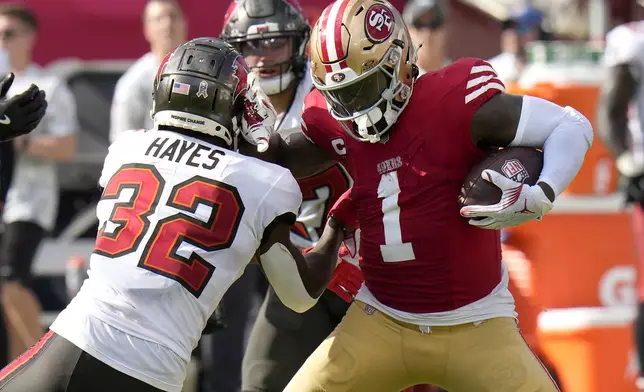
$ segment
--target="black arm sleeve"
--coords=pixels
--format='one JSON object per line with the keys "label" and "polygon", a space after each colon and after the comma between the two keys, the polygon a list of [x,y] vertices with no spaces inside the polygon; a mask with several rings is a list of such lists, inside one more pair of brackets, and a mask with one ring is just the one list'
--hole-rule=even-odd
{"label": "black arm sleeve", "polygon": [[12,181],[15,163],[15,156],[14,143],[10,141],[0,143],[0,202],[4,203],[6,201],[6,197]]}

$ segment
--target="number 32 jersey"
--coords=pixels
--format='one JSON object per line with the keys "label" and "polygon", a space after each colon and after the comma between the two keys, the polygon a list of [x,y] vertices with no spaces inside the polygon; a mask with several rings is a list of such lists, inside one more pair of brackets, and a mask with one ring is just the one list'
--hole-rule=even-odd
{"label": "number 32 jersey", "polygon": [[[99,227],[95,250],[91,257],[89,275],[81,290],[52,326],[53,330],[92,355],[125,373],[168,391],[180,390],[187,364],[208,319],[231,284],[240,277],[259,246],[267,226],[279,216],[291,216],[294,223],[302,197],[297,183],[288,170],[211,144],[199,139],[173,132],[152,130],[126,132],[112,145],[106,158],[100,182],[104,190],[97,208]],[[140,339],[138,346],[129,347],[130,337]],[[125,333],[128,338],[112,339],[112,335]]]}
{"label": "number 32 jersey", "polygon": [[[471,121],[477,109],[488,100],[505,89],[493,70],[484,60],[465,58],[437,72],[424,74],[416,83],[410,101],[388,133],[389,141],[374,144],[357,141],[346,134],[328,112],[326,103],[319,92],[314,91],[307,98],[303,115],[303,130],[312,142],[331,153],[346,166],[354,180],[351,194],[360,228],[360,265],[366,282],[357,298],[369,303],[387,313],[404,321],[447,325],[480,320],[490,316],[514,315],[513,301],[507,290],[507,276],[503,272],[498,231],[480,229],[470,225],[459,213],[458,196],[463,180],[474,165],[486,157],[486,152],[475,146],[470,137]],[[483,304],[490,295],[494,296],[493,305]],[[468,306],[477,308],[477,312],[462,312]],[[414,316],[423,314],[432,315],[426,318]]]}

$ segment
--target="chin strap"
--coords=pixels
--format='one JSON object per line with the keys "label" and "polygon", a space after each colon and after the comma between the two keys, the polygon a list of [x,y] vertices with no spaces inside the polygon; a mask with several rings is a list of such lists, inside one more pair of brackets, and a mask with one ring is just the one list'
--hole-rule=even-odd
{"label": "chin strap", "polygon": [[267,95],[275,95],[280,93],[287,89],[292,82],[296,80],[295,72],[290,68],[285,72],[284,72],[279,75],[269,78],[258,78],[258,81],[261,87]]}

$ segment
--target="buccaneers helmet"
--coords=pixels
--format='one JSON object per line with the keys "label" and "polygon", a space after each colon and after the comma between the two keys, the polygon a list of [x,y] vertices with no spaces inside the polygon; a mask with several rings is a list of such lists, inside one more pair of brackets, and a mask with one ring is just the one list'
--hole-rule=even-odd
{"label": "buccaneers helmet", "polygon": [[156,126],[169,126],[197,131],[223,139],[228,146],[236,147],[237,127],[244,110],[244,96],[247,90],[247,80],[248,70],[240,54],[229,44],[217,38],[197,38],[181,45],[163,59],[154,80],[152,117]]}
{"label": "buccaneers helmet", "polygon": [[382,136],[395,122],[409,100],[418,71],[416,64],[416,54],[407,28],[399,12],[386,0],[338,0],[326,8],[312,30],[311,43],[311,61],[313,84],[325,97],[331,113],[343,126],[349,134],[360,141],[379,142]]}
{"label": "buccaneers helmet", "polygon": [[270,51],[274,46],[287,44],[290,39],[292,51],[290,58],[286,62],[271,64],[263,64],[262,68],[279,67],[280,73],[271,77],[264,77],[259,79],[260,85],[266,94],[275,95],[287,89],[292,82],[300,79],[304,76],[308,63],[306,49],[310,34],[310,27],[297,0],[235,0],[230,4],[224,19],[224,26],[220,37],[233,45],[244,56],[264,50]]}

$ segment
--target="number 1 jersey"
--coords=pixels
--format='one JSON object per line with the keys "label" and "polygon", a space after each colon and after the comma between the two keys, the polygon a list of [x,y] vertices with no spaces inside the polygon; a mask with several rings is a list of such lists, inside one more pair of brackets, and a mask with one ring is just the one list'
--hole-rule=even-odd
{"label": "number 1 jersey", "polygon": [[[51,329],[91,354],[121,371],[165,390],[179,390],[192,351],[196,346],[206,322],[231,284],[240,277],[259,246],[266,228],[278,217],[294,222],[302,199],[298,184],[287,169],[213,145],[197,138],[169,131],[150,130],[124,132],[110,148],[99,183],[105,189],[97,208],[99,227],[95,250],[91,257],[89,275],[79,293],[53,324]],[[147,351],[148,363],[131,360]],[[172,378],[156,384],[165,372],[171,374]],[[114,339],[113,334],[125,334],[126,338]],[[164,355],[170,363],[162,364]],[[141,339],[138,345],[129,343]]]}
{"label": "number 1 jersey", "polygon": [[[463,180],[474,165],[488,154],[473,143],[470,134],[472,117],[481,105],[505,89],[493,70],[484,60],[464,58],[439,71],[421,76],[415,84],[409,103],[388,132],[388,139],[382,143],[359,142],[350,137],[328,113],[327,105],[320,93],[314,90],[307,98],[303,115],[303,132],[317,145],[326,150],[346,166],[354,181],[351,193],[360,229],[360,265],[365,278],[365,285],[357,298],[363,301],[365,292],[379,304],[378,309],[398,316],[405,312],[405,321],[426,322],[436,325],[474,321],[490,315],[513,315],[513,303],[507,292],[507,280],[502,267],[498,231],[483,230],[470,225],[459,213],[458,196]],[[491,304],[481,304],[491,295],[495,297]],[[473,312],[456,311],[466,309],[468,305],[477,309]],[[447,319],[444,314],[456,316]]]}

